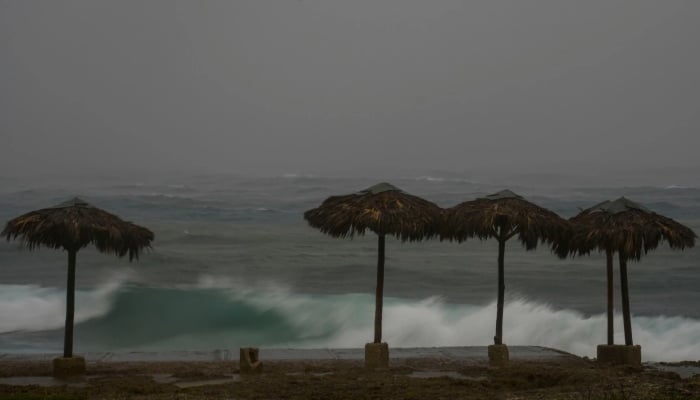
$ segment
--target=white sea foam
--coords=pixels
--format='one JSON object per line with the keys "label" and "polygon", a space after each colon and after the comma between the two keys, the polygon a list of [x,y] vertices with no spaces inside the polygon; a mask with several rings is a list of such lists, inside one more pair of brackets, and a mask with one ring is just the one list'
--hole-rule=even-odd
{"label": "white sea foam", "polygon": [[294,172],[290,173],[284,173],[279,177],[287,179],[308,178],[309,179],[313,178],[315,178],[318,176],[311,174],[292,173]]}
{"label": "white sea foam", "polygon": [[[0,333],[19,331],[37,331],[62,328],[65,322],[66,304],[66,289],[45,287],[34,285],[14,285],[0,284]],[[77,290],[74,321],[77,323],[103,315],[109,310],[113,297],[126,279],[126,274],[115,275],[108,283],[91,290]]]}
{"label": "white sea foam", "polygon": [[[273,284],[258,286],[209,277],[201,280],[200,287],[229,288],[233,297],[253,303],[262,310],[280,312],[298,331],[302,341],[279,343],[280,346],[301,347],[326,347],[337,348],[360,347],[373,338],[374,296],[370,294],[353,294],[314,296],[297,294],[282,286]],[[420,300],[385,298],[383,315],[383,339],[395,347],[484,346],[491,344],[495,329],[496,304],[480,305],[447,304],[439,296]],[[556,348],[582,356],[595,357],[596,345],[606,343],[606,318],[604,314],[586,316],[574,310],[557,310],[548,305],[521,299],[506,301],[504,324],[504,342],[510,345],[536,345]],[[642,345],[644,361],[700,360],[700,321],[691,318],[661,316],[647,317],[633,316],[632,324],[635,343]],[[622,316],[618,313],[615,317],[615,343],[624,343]]]}
{"label": "white sea foam", "polygon": [[[388,299],[384,310],[383,339],[396,347],[415,347],[485,345],[491,344],[495,328],[496,303],[483,306],[457,305],[445,305],[437,297],[420,301],[404,302]],[[573,310],[555,310],[548,306],[524,300],[507,302],[504,312],[504,341],[511,345],[536,345],[557,348],[577,355],[595,357],[596,345],[605,343],[606,319],[603,314],[587,317]],[[633,317],[633,331],[636,343],[642,345],[644,359],[650,361],[700,360],[700,321],[686,318],[657,316],[653,317]],[[330,347],[355,347],[372,338],[373,325],[371,304],[366,304],[363,321],[358,321],[347,307],[338,307],[333,318],[337,321],[343,321],[335,336],[322,345]],[[617,314],[615,318],[616,343],[624,343],[622,316]],[[308,323],[308,316],[303,319]]]}
{"label": "white sea foam", "polygon": [[419,176],[413,179],[417,181],[438,182],[464,183],[469,184],[478,184],[479,182],[472,180],[464,178],[451,178],[439,177],[427,175],[428,176]]}
{"label": "white sea foam", "polygon": [[[181,286],[167,296],[178,301],[169,308],[167,302],[146,308],[113,310],[117,297],[136,295],[134,291],[119,291],[124,278],[112,279],[110,283],[89,291],[78,291],[76,305],[76,324],[96,317],[97,326],[105,322],[110,329],[83,332],[87,339],[90,335],[115,334],[109,319],[115,311],[120,325],[141,327],[135,331],[150,332],[152,323],[159,332],[160,342],[133,337],[128,348],[143,350],[173,350],[215,348],[248,345],[305,348],[329,347],[336,348],[361,347],[373,338],[374,296],[368,293],[314,295],[294,293],[290,288],[274,283],[252,283],[226,277],[206,276],[193,286]],[[383,339],[393,347],[484,346],[492,343],[495,325],[496,303],[484,305],[450,304],[437,297],[415,300],[389,298],[384,301]],[[506,301],[504,324],[504,341],[510,345],[537,345],[555,348],[583,356],[595,357],[596,345],[605,343],[606,321],[603,314],[587,316],[572,310],[558,310],[548,305],[522,299]],[[65,291],[60,289],[26,285],[0,285],[0,332],[48,330],[62,328],[65,314]],[[644,361],[700,360],[700,321],[682,317],[654,316],[650,317],[637,316],[632,319],[635,343],[642,345]],[[615,315],[616,343],[623,343],[622,317]],[[182,313],[196,315],[201,326],[192,326],[191,319],[182,320]],[[153,321],[151,316],[163,306],[163,321]],[[153,295],[149,295],[122,303],[128,307]],[[227,308],[231,310],[234,322],[227,324]],[[274,327],[275,332],[257,331],[262,326]],[[93,343],[113,343],[93,336]],[[254,343],[256,337],[265,337],[266,342]],[[95,345],[95,351],[114,351]],[[149,288],[139,288],[141,297]],[[263,325],[257,324],[256,319],[268,321]],[[211,292],[225,295],[203,296]],[[167,325],[172,331],[161,331]],[[203,326],[209,326],[212,330],[202,330]],[[246,317],[236,314],[246,312]]]}
{"label": "white sea foam", "polygon": [[690,189],[694,189],[696,188],[692,186],[678,185],[667,185],[669,186],[665,186],[664,189],[669,190],[677,190]]}

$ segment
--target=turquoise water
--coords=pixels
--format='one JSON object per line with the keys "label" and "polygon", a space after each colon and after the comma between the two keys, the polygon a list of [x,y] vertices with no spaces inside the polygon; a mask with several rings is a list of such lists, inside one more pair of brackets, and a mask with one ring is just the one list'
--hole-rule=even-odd
{"label": "turquoise water", "polygon": [[[78,254],[75,351],[187,350],[229,348],[252,345],[268,347],[359,347],[372,338],[377,237],[370,235],[349,240],[330,238],[307,226],[301,215],[330,195],[354,192],[377,182],[364,178],[330,178],[289,175],[269,178],[217,176],[143,180],[105,178],[67,182],[0,179],[0,217],[3,221],[27,211],[56,204],[74,195],[155,231],[154,248],[134,263],[87,249]],[[384,337],[394,347],[485,345],[491,343],[495,321],[496,245],[491,241],[402,243],[392,239],[387,241]],[[513,240],[506,249],[506,282],[505,341],[509,344],[552,346],[583,355],[593,355],[596,344],[604,342],[605,279],[604,257],[597,255],[560,261],[545,248],[527,253]],[[700,255],[697,248],[678,253],[663,246],[629,267],[635,340],[644,347],[647,360],[700,359],[700,290]],[[62,347],[66,253],[52,250],[27,251],[14,242],[0,244],[0,352],[58,352]],[[625,195],[700,232],[700,189],[689,187],[566,187],[542,184],[535,187],[509,186],[521,195],[566,217],[593,203]],[[406,177],[390,180],[400,188],[446,206],[504,189],[496,184],[474,182],[452,177]],[[621,340],[622,324],[618,314],[616,333]]]}

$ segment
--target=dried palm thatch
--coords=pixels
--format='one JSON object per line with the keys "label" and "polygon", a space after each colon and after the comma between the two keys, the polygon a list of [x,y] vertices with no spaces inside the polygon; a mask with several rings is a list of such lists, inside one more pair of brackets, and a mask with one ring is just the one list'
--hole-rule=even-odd
{"label": "dried palm thatch", "polygon": [[91,244],[95,245],[100,252],[113,253],[120,257],[128,254],[130,261],[138,257],[143,248],[149,248],[154,236],[150,230],[122,220],[114,215],[92,206],[80,199],[75,198],[57,206],[30,212],[9,221],[0,235],[9,240],[19,238],[30,250],[44,246],[55,249],[65,249],[68,253],[68,268],[67,291],[66,318],[64,344],[64,357],[72,357],[73,347],[73,329],[76,255],[79,250]]}
{"label": "dried palm thatch", "polygon": [[378,253],[374,343],[381,343],[385,246],[385,235],[392,235],[404,241],[416,241],[438,235],[442,209],[433,203],[402,191],[389,183],[380,183],[360,192],[347,195],[329,197],[318,207],[305,212],[304,217],[310,225],[333,237],[353,237],[357,234],[364,235],[368,229],[378,235]]}
{"label": "dried palm thatch", "polygon": [[333,237],[352,237],[357,234],[364,235],[367,229],[379,235],[392,235],[404,241],[413,241],[422,240],[439,234],[438,228],[442,210],[435,204],[419,197],[408,194],[387,183],[381,183],[354,194],[328,197],[319,207],[304,212],[304,217],[310,225]]}
{"label": "dried palm thatch", "polygon": [[461,242],[475,237],[481,240],[492,238],[508,240],[516,235],[524,247],[528,250],[535,249],[540,241],[557,249],[565,246],[571,231],[570,224],[555,213],[532,203],[508,189],[501,192],[471,201],[466,201],[444,211],[444,223],[441,238]]}
{"label": "dried palm thatch", "polygon": [[92,244],[101,252],[114,254],[122,258],[128,253],[130,261],[138,257],[141,250],[149,247],[154,235],[150,230],[122,220],[113,214],[92,206],[81,200],[77,198],[53,207],[37,210],[24,214],[9,221],[0,235],[5,236],[8,241],[20,237],[22,241],[30,250],[43,246],[55,249],[78,250]]}
{"label": "dried palm thatch", "polygon": [[694,246],[696,235],[691,229],[679,223],[672,219],[653,212],[638,204],[623,197],[613,201],[606,201],[583,211],[569,220],[575,227],[575,231],[568,245],[569,251],[580,255],[587,254],[594,250],[602,251],[611,250],[620,254],[627,260],[640,260],[643,254],[658,247],[662,242],[666,241],[672,249],[683,249]]}
{"label": "dried palm thatch", "polygon": [[497,193],[471,201],[466,201],[446,210],[443,215],[444,221],[440,239],[454,240],[462,242],[469,238],[475,237],[483,240],[493,238],[499,242],[498,267],[498,291],[496,333],[494,339],[494,344],[502,344],[502,331],[505,287],[504,278],[504,267],[505,243],[516,235],[524,247],[528,250],[535,249],[540,241],[549,244],[555,251],[566,246],[571,230],[569,223],[553,212],[529,202],[508,189]]}
{"label": "dried palm thatch", "polygon": [[627,275],[627,261],[632,260],[639,261],[643,254],[658,247],[665,240],[671,248],[680,250],[694,246],[696,235],[691,229],[669,218],[653,212],[643,206],[623,197],[614,201],[606,201],[584,210],[569,220],[574,227],[574,232],[565,249],[560,249],[560,254],[584,255],[596,250],[606,252],[607,266],[607,310],[608,322],[607,326],[608,344],[614,344],[613,311],[613,255],[617,252],[619,257],[625,340],[626,345],[633,345],[629,301],[629,293]]}

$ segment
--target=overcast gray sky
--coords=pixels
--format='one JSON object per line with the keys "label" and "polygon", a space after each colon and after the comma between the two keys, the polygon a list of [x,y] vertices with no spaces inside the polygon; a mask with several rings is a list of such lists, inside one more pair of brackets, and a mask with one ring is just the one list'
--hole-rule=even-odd
{"label": "overcast gray sky", "polygon": [[288,172],[313,173],[376,169],[478,171],[578,171],[588,169],[700,169],[700,0],[478,1],[395,0],[67,1],[0,0],[0,171],[4,174],[128,170],[230,172],[274,174]]}

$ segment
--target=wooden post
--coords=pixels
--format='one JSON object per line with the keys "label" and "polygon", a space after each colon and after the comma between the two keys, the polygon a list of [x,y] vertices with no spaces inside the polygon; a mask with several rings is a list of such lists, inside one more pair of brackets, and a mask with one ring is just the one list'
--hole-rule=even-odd
{"label": "wooden post", "polygon": [[503,332],[503,323],[504,301],[505,284],[504,281],[504,256],[506,239],[503,236],[502,229],[498,240],[499,244],[498,255],[498,289],[497,310],[496,333],[494,339],[494,343],[498,345],[502,344]]}
{"label": "wooden post", "polygon": [[614,289],[613,258],[613,254],[612,250],[608,249],[606,250],[607,272],[607,345],[614,345]]}
{"label": "wooden post", "polygon": [[76,256],[77,251],[73,249],[68,249],[68,272],[67,283],[66,306],[66,314],[64,336],[64,357],[69,358],[73,356],[73,334],[74,312],[75,284]]}
{"label": "wooden post", "polygon": [[259,348],[240,348],[239,366],[239,370],[241,374],[252,373],[258,373],[262,372],[262,363],[259,359]]}
{"label": "wooden post", "polygon": [[377,273],[375,304],[375,320],[374,339],[374,343],[381,343],[382,335],[382,320],[383,298],[384,274],[385,246],[385,236],[380,234],[378,240],[378,250]]}
{"label": "wooden post", "polygon": [[627,265],[626,260],[621,251],[619,257],[621,284],[623,315],[625,339],[625,344],[628,346],[633,346],[631,322],[631,314],[629,300],[629,295],[627,273]]}

